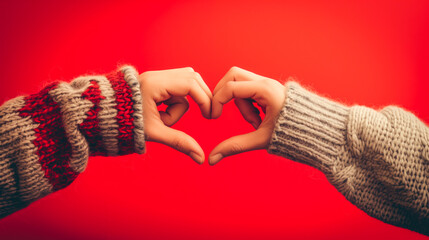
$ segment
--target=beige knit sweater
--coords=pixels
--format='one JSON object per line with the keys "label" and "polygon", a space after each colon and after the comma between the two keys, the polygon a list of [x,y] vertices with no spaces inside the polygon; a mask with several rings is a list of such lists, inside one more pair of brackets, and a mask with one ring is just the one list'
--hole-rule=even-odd
{"label": "beige knit sweater", "polygon": [[[347,199],[370,215],[383,221],[429,235],[429,129],[413,115],[397,107],[388,107],[379,112],[362,106],[347,107],[316,95],[307,91],[294,82],[290,82],[284,107],[279,116],[268,151],[275,154],[310,165],[324,172],[329,180]],[[132,66],[125,66],[105,76],[85,76],[77,78],[70,83],[54,83],[35,94],[10,100],[0,107],[0,219],[53,192],[68,186],[85,169],[89,157],[96,155],[112,156],[133,153],[143,153],[145,147],[143,126],[142,101],[137,72]]]}
{"label": "beige knit sweater", "polygon": [[311,93],[294,82],[288,82],[286,103],[278,118],[268,151],[275,154],[312,166],[322,171],[330,182],[334,186],[352,203],[370,215],[387,223],[406,228],[429,235],[429,128],[412,114],[400,108],[391,106],[385,108],[380,111],[361,106],[348,107]]}

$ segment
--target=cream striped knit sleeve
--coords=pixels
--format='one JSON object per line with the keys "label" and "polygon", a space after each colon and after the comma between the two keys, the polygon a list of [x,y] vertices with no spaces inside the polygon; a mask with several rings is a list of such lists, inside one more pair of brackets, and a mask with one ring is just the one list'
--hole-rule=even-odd
{"label": "cream striped knit sleeve", "polygon": [[0,218],[21,209],[36,200],[53,192],[68,186],[87,166],[88,157],[96,155],[111,156],[134,153],[143,153],[145,147],[143,126],[142,101],[137,70],[130,66],[124,66],[109,74],[97,76],[84,76],[74,79],[71,83],[59,82],[52,83],[39,92],[25,97],[19,97],[8,101],[0,107]]}
{"label": "cream striped knit sleeve", "polygon": [[324,173],[331,184],[335,186],[348,200],[371,216],[390,224],[410,229],[424,234],[429,235],[429,128],[414,115],[398,107],[390,106],[378,111],[362,106],[348,107],[338,103],[319,96],[303,88],[295,82],[288,82],[287,99],[277,121],[268,150],[271,153],[315,167]]}

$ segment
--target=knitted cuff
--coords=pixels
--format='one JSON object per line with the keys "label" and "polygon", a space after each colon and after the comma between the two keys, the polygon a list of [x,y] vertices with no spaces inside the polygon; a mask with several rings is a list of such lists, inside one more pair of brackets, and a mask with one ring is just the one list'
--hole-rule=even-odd
{"label": "knitted cuff", "polygon": [[106,76],[110,83],[114,94],[111,94],[112,98],[106,100],[107,105],[113,105],[114,109],[110,108],[113,111],[109,111],[109,107],[106,108],[105,114],[101,113],[100,116],[100,128],[106,132],[104,142],[109,155],[122,155],[132,153],[137,153],[142,154],[145,150],[145,145],[143,125],[142,95],[140,91],[139,76],[136,70],[130,66],[123,66],[117,71],[106,75]]}
{"label": "knitted cuff", "polygon": [[278,117],[268,149],[269,153],[274,154],[299,162],[312,166],[326,173],[329,172],[333,160],[338,153],[337,149],[346,143],[346,130],[349,108],[345,106],[317,95],[303,88],[297,82],[287,82],[287,97],[283,108]]}

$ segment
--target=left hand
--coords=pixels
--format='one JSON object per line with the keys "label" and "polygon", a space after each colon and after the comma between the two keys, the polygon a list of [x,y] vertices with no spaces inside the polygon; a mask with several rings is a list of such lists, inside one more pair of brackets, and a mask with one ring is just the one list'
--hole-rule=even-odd
{"label": "left hand", "polygon": [[[140,75],[140,81],[143,100],[143,113],[145,136],[147,141],[152,141],[162,143],[188,155],[195,161],[200,164],[204,163],[205,156],[203,151],[199,144],[190,136],[183,132],[169,127],[178,121],[189,108],[189,104],[185,96],[189,95],[199,105],[202,115],[206,118],[210,119],[212,93],[203,80],[200,75],[191,68],[185,68],[157,71],[151,71],[145,72]],[[163,103],[168,106],[165,112],[157,110],[157,105]]]}

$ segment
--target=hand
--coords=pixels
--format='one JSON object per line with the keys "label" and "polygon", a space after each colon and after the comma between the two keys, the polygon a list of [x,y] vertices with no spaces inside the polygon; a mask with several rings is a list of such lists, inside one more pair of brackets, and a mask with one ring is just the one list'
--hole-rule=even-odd
{"label": "hand", "polygon": [[[201,165],[204,161],[205,157],[202,149],[198,143],[190,136],[183,132],[170,128],[174,124],[178,121],[189,108],[189,104],[185,96],[189,95],[199,105],[202,115],[206,118],[210,119],[212,93],[199,74],[189,67],[185,68],[157,71],[151,71],[145,72],[140,75],[140,81],[143,100],[143,115],[146,140],[161,143],[169,146],[188,155],[195,161]],[[163,103],[168,106],[166,111],[158,111],[157,105]]]}
{"label": "hand", "polygon": [[[232,67],[222,79],[218,83],[213,93],[211,118],[216,119],[221,115],[223,105],[233,99],[245,120],[251,124],[256,130],[249,133],[232,137],[222,142],[213,149],[209,157],[209,164],[214,165],[225,157],[236,154],[248,151],[267,148],[275,125],[276,117],[280,112],[284,103],[286,96],[285,86],[275,80],[261,76],[237,67]],[[252,103],[256,102],[262,109],[266,115],[262,121],[259,110]]]}

